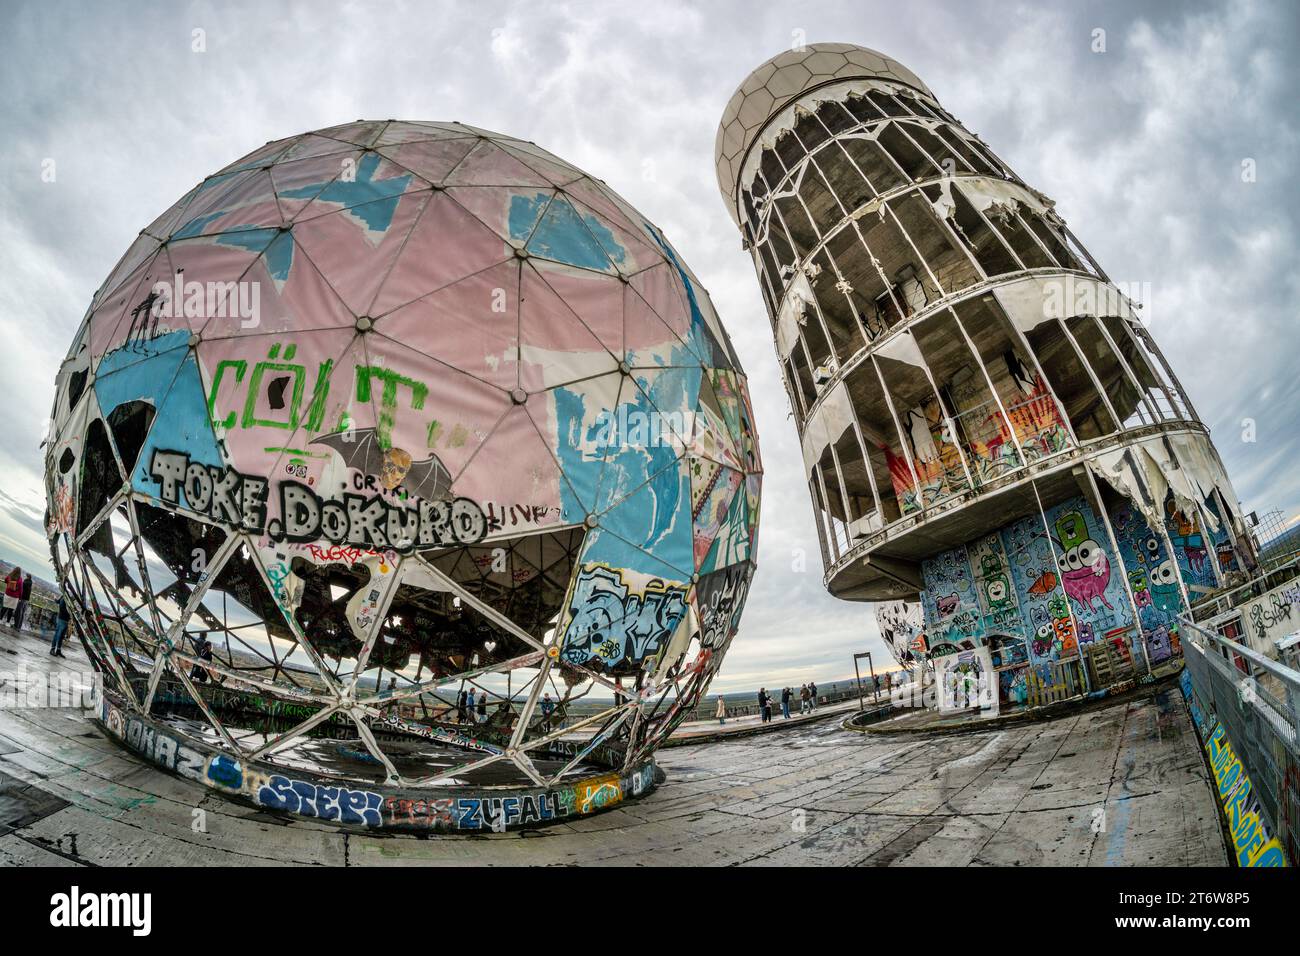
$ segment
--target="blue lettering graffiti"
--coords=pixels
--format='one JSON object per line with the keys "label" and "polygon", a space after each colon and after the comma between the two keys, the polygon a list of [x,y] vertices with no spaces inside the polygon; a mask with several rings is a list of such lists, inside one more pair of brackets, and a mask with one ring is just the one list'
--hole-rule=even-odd
{"label": "blue lettering graffiti", "polygon": [[268,783],[262,786],[257,793],[257,802],[263,806],[327,820],[338,820],[344,823],[382,826],[382,797],[375,792],[320,786],[309,782],[292,780],[279,775],[273,775]]}
{"label": "blue lettering graffiti", "polygon": [[559,803],[554,792],[542,792],[503,797],[481,798],[463,798],[456,801],[457,828],[464,830],[486,829],[501,832],[510,826],[548,821],[560,816]]}

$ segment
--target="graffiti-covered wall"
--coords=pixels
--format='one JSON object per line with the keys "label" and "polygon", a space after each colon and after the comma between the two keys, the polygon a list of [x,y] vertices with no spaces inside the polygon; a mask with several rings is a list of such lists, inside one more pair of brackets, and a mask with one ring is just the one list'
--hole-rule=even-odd
{"label": "graffiti-covered wall", "polygon": [[924,589],[922,600],[931,652],[939,655],[988,646],[1007,700],[1024,702],[1023,678],[1032,669],[1050,681],[1049,665],[1078,657],[1080,647],[1104,640],[1135,662],[1142,662],[1144,651],[1153,664],[1177,651],[1176,614],[1184,605],[1163,541],[1126,502],[1110,513],[1121,553],[1115,555],[1104,521],[1081,496],[1007,524],[987,536],[945,552],[923,563]]}
{"label": "graffiti-covered wall", "polygon": [[1153,531],[1137,511],[1126,503],[1112,510],[1111,519],[1128,577],[1128,583],[1150,659],[1153,664],[1167,659],[1174,652],[1177,638],[1177,616],[1184,608],[1176,570],[1162,536]]}

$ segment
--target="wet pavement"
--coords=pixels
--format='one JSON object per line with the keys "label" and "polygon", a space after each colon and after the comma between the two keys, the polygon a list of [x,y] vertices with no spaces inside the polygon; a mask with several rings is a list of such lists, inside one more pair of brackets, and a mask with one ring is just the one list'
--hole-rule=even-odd
{"label": "wet pavement", "polygon": [[[649,796],[596,815],[525,833],[416,838],[338,832],[329,826],[230,802],[213,791],[163,772],[110,742],[75,708],[0,709],[0,864],[145,865],[637,864],[864,865],[1227,865],[1216,805],[1183,697],[1175,690],[1071,716],[959,735],[869,735],[842,730],[835,719],[777,727],[768,733],[671,747],[658,755],[669,780]],[[69,647],[66,661],[48,658],[39,640],[0,629],[0,672],[55,670],[73,676],[87,666],[79,648]]]}

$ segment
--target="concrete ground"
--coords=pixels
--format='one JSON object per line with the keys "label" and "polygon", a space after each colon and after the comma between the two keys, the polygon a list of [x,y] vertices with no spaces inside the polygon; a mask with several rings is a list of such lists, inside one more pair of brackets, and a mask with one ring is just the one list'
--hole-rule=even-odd
{"label": "concrete ground", "polygon": [[[758,735],[674,747],[660,752],[668,782],[648,797],[574,822],[519,834],[416,838],[345,833],[230,802],[198,785],[163,773],[103,738],[77,709],[0,709],[0,865],[71,865],[487,864],[1022,865],[1227,865],[1217,809],[1182,694],[1172,691],[1072,716],[962,735],[867,735],[841,730],[837,719],[798,724]],[[38,640],[0,629],[0,672],[79,671],[87,666],[79,648],[70,648],[66,661],[51,661]]]}

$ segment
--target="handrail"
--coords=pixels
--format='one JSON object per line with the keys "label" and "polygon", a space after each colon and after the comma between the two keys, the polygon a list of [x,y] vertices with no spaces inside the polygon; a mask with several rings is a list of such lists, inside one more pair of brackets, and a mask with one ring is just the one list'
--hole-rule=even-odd
{"label": "handrail", "polygon": [[[1217,790],[1232,838],[1230,847],[1242,865],[1279,865],[1278,846],[1293,865],[1300,865],[1300,782],[1294,770],[1300,758],[1300,672],[1253,649],[1212,631],[1184,614],[1180,616],[1186,666],[1184,689],[1200,736],[1211,759],[1212,789]],[[1267,843],[1260,839],[1259,823],[1263,822]]]}

